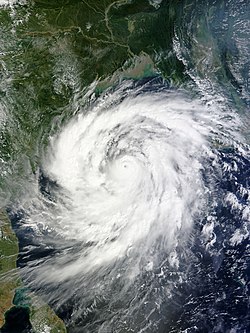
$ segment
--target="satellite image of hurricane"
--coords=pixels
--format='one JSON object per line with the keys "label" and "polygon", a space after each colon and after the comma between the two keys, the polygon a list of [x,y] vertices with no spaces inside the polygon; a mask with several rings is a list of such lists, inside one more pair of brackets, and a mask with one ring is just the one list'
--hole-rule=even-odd
{"label": "satellite image of hurricane", "polygon": [[250,328],[250,148],[250,0],[0,0],[0,333],[250,333]]}

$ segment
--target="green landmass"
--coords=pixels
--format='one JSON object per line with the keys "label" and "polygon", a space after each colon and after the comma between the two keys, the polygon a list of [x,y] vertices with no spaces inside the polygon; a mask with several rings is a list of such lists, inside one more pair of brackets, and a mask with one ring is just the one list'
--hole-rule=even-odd
{"label": "green landmass", "polygon": [[[19,181],[28,171],[35,172],[40,161],[41,151],[46,145],[51,131],[56,131],[55,118],[59,122],[68,120],[85,102],[84,97],[86,90],[93,81],[97,81],[96,91],[98,93],[124,79],[138,79],[147,76],[161,75],[177,85],[184,81],[183,66],[172,50],[173,24],[176,15],[171,2],[164,1],[158,10],[146,1],[132,0],[77,0],[67,1],[35,0],[21,6],[15,5],[11,8],[0,9],[0,75],[1,79],[0,92],[2,104],[7,105],[9,117],[0,129],[1,158],[9,165],[0,182],[2,192],[11,192],[10,197],[18,192],[26,191],[24,182]],[[12,181],[16,179],[16,188],[8,186],[8,174]]]}
{"label": "green landmass", "polygon": [[4,315],[7,310],[11,308],[13,299],[15,293],[15,289],[20,285],[20,280],[16,268],[16,262],[18,254],[18,242],[16,236],[12,230],[10,223],[6,215],[3,210],[0,210],[0,327],[2,327],[4,323]]}
{"label": "green landmass", "polygon": [[28,309],[29,319],[32,326],[32,332],[37,333],[43,333],[47,331],[51,333],[65,333],[67,332],[64,324],[62,320],[58,318],[52,309],[35,295],[30,293],[28,289],[23,287],[21,279],[20,279],[16,265],[18,254],[18,241],[16,235],[12,230],[10,221],[3,208],[0,212],[0,329],[8,324],[5,322],[6,314],[15,308],[19,308]]}
{"label": "green landmass", "polygon": [[50,333],[66,333],[67,331],[65,326],[62,320],[58,317],[56,315],[52,309],[46,304],[39,299],[39,298],[34,295],[30,295],[32,303],[31,308],[30,321],[32,325],[32,327],[35,333],[42,333],[47,330],[46,329],[50,328]]}

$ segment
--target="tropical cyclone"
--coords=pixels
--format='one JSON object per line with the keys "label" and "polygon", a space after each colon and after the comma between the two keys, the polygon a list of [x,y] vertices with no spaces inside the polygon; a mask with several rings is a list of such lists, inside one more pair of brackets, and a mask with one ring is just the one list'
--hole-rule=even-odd
{"label": "tropical cyclone", "polygon": [[[128,97],[117,105],[115,99],[120,97],[118,92],[97,103],[88,113],[81,113],[66,125],[59,134],[51,139],[51,147],[44,164],[43,169],[59,187],[58,192],[63,203],[56,204],[60,218],[46,220],[46,227],[69,241],[81,242],[83,246],[82,252],[78,259],[62,268],[58,272],[54,270],[53,279],[64,279],[76,274],[93,272],[101,266],[110,264],[128,254],[135,259],[134,268],[135,270],[143,256],[148,257],[148,251],[161,236],[164,250],[171,249],[175,246],[179,232],[189,230],[192,225],[193,216],[200,210],[203,203],[205,190],[201,177],[202,161],[210,154],[206,140],[207,128],[202,125],[202,120],[194,120],[201,105],[183,100],[177,93],[163,93]],[[32,216],[32,221],[36,221],[37,217]]]}
{"label": "tropical cyclone", "polygon": [[[68,304],[73,304],[67,318],[74,328],[77,321],[81,327],[91,313],[97,312],[102,324],[100,329],[114,327],[119,324],[115,317],[123,318],[127,323],[125,328],[147,325],[150,323],[131,323],[132,313],[148,313],[140,302],[129,305],[134,296],[136,286],[147,285],[144,297],[146,303],[154,300],[153,290],[157,290],[157,298],[163,299],[158,305],[160,311],[162,304],[173,297],[170,271],[179,273],[174,282],[175,287],[185,279],[186,273],[182,268],[184,262],[192,260],[191,249],[193,229],[207,218],[210,228],[203,228],[205,240],[213,227],[210,215],[216,205],[216,191],[214,187],[220,176],[221,161],[217,149],[225,145],[239,147],[244,155],[244,146],[236,132],[241,124],[237,116],[230,109],[227,119],[218,105],[209,105],[190,98],[182,91],[168,90],[160,85],[155,86],[150,83],[138,88],[127,82],[115,90],[111,90],[95,101],[91,100],[88,106],[60,128],[59,132],[51,137],[49,146],[45,153],[41,169],[43,175],[38,180],[41,190],[34,194],[31,203],[22,203],[25,214],[17,230],[19,237],[28,229],[33,241],[23,250],[32,260],[26,260],[22,268],[23,277],[30,287],[37,290],[60,312]],[[118,313],[111,317],[103,307],[108,303]],[[93,332],[99,331],[98,320],[90,324]],[[155,286],[165,280],[164,290]],[[33,249],[36,254],[32,256]]]}

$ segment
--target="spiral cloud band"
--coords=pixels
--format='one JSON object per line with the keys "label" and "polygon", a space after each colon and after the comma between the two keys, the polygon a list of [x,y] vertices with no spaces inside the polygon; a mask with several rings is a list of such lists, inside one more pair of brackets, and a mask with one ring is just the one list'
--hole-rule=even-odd
{"label": "spiral cloud band", "polygon": [[[35,238],[23,247],[23,275],[33,288],[45,294],[49,302],[60,310],[68,302],[73,302],[68,320],[79,318],[80,327],[87,325],[89,332],[101,332],[115,325],[117,333],[119,324],[127,333],[129,326],[139,333],[139,328],[156,323],[158,319],[146,318],[140,321],[139,308],[148,316],[161,307],[161,298],[170,299],[173,285],[182,279],[181,262],[188,259],[188,247],[192,244],[194,224],[206,219],[210,221],[208,226],[203,228],[203,236],[209,238],[213,233],[210,213],[213,208],[212,192],[219,174],[219,162],[218,147],[232,144],[231,137],[237,122],[233,114],[228,117],[219,108],[188,98],[185,93],[160,89],[150,92],[123,90],[119,89],[100,98],[86,110],[76,115],[52,137],[41,168],[49,181],[44,187],[44,193],[38,192],[31,206],[25,208],[26,214],[19,229],[30,228]],[[157,280],[170,279],[168,271],[178,272],[175,281],[157,289]],[[144,295],[134,308],[132,299],[139,298],[140,290],[145,287]],[[91,319],[92,324],[87,324],[90,313],[96,313],[101,308],[98,319]],[[40,247],[41,254],[30,258],[25,255]],[[157,304],[152,305],[153,290],[157,290]],[[130,323],[133,313],[137,313],[136,322]],[[146,311],[145,304],[151,304]],[[151,326],[150,332],[155,332]]]}
{"label": "spiral cloud band", "polygon": [[201,178],[200,170],[202,169],[201,160],[208,152],[206,141],[207,130],[199,121],[195,120],[195,109],[197,105],[178,100],[173,96],[169,96],[162,101],[160,96],[145,95],[123,101],[120,105],[107,108],[98,105],[86,115],[81,114],[71,121],[52,142],[52,158],[47,166],[47,172],[65,191],[70,200],[70,207],[53,227],[65,238],[70,240],[75,239],[86,244],[92,244],[84,254],[84,261],[81,257],[69,267],[65,267],[64,277],[83,271],[96,269],[102,265],[134,252],[140,243],[144,242],[144,250],[140,250],[139,257],[151,247],[160,236],[163,248],[172,249],[177,241],[178,230],[188,230],[192,225],[193,216],[201,207],[205,190]]}

